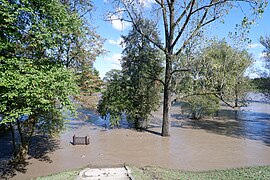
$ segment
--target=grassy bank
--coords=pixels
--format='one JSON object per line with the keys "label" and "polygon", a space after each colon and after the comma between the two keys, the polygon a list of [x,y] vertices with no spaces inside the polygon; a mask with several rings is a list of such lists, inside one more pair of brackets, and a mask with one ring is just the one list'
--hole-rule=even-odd
{"label": "grassy bank", "polygon": [[[241,179],[245,180],[249,179],[253,179],[270,180],[270,166],[263,166],[257,167],[243,168],[223,170],[217,170],[198,172],[183,171],[166,169],[157,167],[151,167],[139,168],[131,166],[132,173],[133,177],[137,180],[154,180],[152,179],[161,180],[186,179],[193,180],[207,180],[212,179],[225,180],[229,179],[232,180]],[[73,180],[78,174],[82,168],[77,170],[67,171],[52,175],[44,177],[36,178],[39,180]]]}
{"label": "grassy bank", "polygon": [[237,169],[219,170],[208,171],[200,172],[195,172],[183,171],[173,170],[156,167],[152,167],[140,168],[132,167],[133,175],[135,179],[151,180],[154,179],[164,180],[181,179],[197,180],[201,180],[206,179],[204,180],[215,179],[224,180],[231,179],[229,180],[238,179],[244,179],[242,180],[251,179],[259,179],[266,180],[270,179],[270,166],[263,166],[261,167],[241,168]]}

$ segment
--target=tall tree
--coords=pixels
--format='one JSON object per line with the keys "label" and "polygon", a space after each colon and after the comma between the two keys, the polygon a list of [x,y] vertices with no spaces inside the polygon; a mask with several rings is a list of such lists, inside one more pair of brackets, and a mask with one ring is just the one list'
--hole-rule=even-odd
{"label": "tall tree", "polygon": [[233,48],[223,41],[215,42],[208,47],[204,49],[203,54],[198,58],[202,61],[196,64],[200,65],[196,67],[197,73],[200,82],[205,86],[204,89],[207,89],[213,92],[215,92],[215,96],[222,100],[226,104],[232,108],[238,108],[245,105],[245,95],[249,90],[248,86],[249,82],[247,78],[244,74],[253,61],[251,57],[246,50],[240,51]]}
{"label": "tall tree", "polygon": [[[125,47],[122,53],[123,55],[121,62],[122,66],[122,71],[118,77],[114,72],[110,81],[106,92],[102,96],[102,100],[100,110],[105,108],[101,106],[106,106],[107,111],[100,111],[103,116],[109,113],[113,117],[112,115],[124,113],[127,115],[127,120],[134,122],[137,129],[145,127],[147,121],[151,112],[157,108],[159,104],[160,82],[156,80],[160,78],[162,67],[162,57],[157,48],[152,45],[145,37],[140,34],[133,28],[127,36],[123,36]],[[151,21],[140,21],[140,27],[147,30],[147,35],[153,38],[158,38],[158,35],[155,26]],[[120,89],[116,90],[116,85],[120,85]],[[120,97],[119,101],[115,100]],[[114,92],[110,90],[114,88]]]}
{"label": "tall tree", "polygon": [[[62,36],[61,43],[58,47],[56,54],[58,55],[59,61],[63,63],[66,67],[74,70],[76,74],[78,84],[81,90],[81,95],[91,95],[96,89],[100,88],[101,81],[93,66],[93,62],[95,61],[98,56],[104,53],[103,44],[104,40],[97,34],[96,29],[90,22],[92,21],[91,15],[94,7],[93,6],[92,1],[86,0],[79,0],[81,1],[73,0],[61,0],[61,3],[64,4],[69,15],[76,17],[81,21],[75,21],[72,28],[66,29],[66,31],[62,32]],[[79,23],[75,26],[74,26],[76,22]],[[80,28],[73,28],[78,27]]]}
{"label": "tall tree", "polygon": [[63,126],[62,110],[65,108],[72,110],[72,103],[69,96],[75,94],[77,88],[72,71],[68,70],[64,66],[58,59],[55,52],[60,44],[62,37],[62,32],[66,32],[70,28],[76,29],[81,20],[76,16],[72,16],[68,14],[64,5],[57,0],[44,0],[38,1],[32,0],[24,1],[26,0],[11,1],[5,0],[0,3],[0,18],[1,22],[0,27],[1,28],[0,35],[0,90],[0,114],[4,116],[0,124],[10,124],[11,130],[15,130],[13,126],[17,127],[20,138],[20,142],[16,149],[15,155],[18,160],[24,159],[28,151],[28,147],[35,130],[42,130],[49,134],[59,131]]}
{"label": "tall tree", "polygon": [[[200,98],[202,106],[206,107],[205,110],[211,112],[210,114],[218,110],[216,104],[219,104],[219,100],[223,101],[226,105],[234,109],[238,109],[241,107],[246,105],[246,94],[250,89],[249,81],[247,77],[245,77],[245,73],[247,69],[251,64],[253,60],[249,54],[244,50],[239,50],[234,48],[230,46],[224,41],[220,41],[218,42],[214,42],[203,50],[190,60],[191,72],[181,76],[185,77],[182,83],[185,83],[185,87],[180,86],[178,91],[188,97],[189,95],[188,100],[193,108],[192,104],[195,104],[194,108],[195,107],[201,111],[200,104]],[[204,103],[211,98],[213,102],[212,108],[209,108],[212,103]],[[215,98],[217,103],[213,103]],[[201,113],[199,113],[198,116],[199,118]],[[196,111],[196,108],[193,109]]]}
{"label": "tall tree", "polygon": [[[154,0],[153,8],[154,15],[149,15],[147,10],[148,6],[142,0],[115,0],[116,4],[116,11],[109,13],[109,20],[112,20],[119,16],[121,20],[125,20],[132,23],[137,31],[165,53],[166,58],[165,67],[165,79],[162,84],[164,84],[163,118],[162,133],[163,136],[169,136],[170,121],[169,121],[171,101],[172,91],[172,78],[175,73],[182,71],[184,67],[180,67],[177,69],[173,70],[173,63],[178,60],[178,56],[184,51],[188,43],[192,41],[197,34],[205,27],[211,23],[220,19],[230,12],[230,10],[234,8],[239,8],[241,3],[251,7],[247,10],[247,14],[251,13],[250,17],[258,15],[262,13],[267,3],[267,0],[244,0],[246,1],[238,0],[234,1],[228,0],[212,0],[208,1],[200,0],[188,0],[184,1],[172,0]],[[141,19],[152,18],[154,17],[158,17],[158,21],[162,31],[161,37],[164,37],[164,42],[163,44],[147,35],[141,27],[137,26]],[[248,18],[244,17],[242,25],[246,26],[250,24]]]}

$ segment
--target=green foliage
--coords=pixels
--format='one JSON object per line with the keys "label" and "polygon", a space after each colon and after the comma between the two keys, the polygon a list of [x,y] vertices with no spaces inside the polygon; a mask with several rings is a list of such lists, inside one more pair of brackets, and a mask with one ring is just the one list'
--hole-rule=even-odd
{"label": "green foliage", "polygon": [[98,71],[95,69],[86,65],[85,65],[82,71],[76,73],[76,81],[78,85],[80,88],[80,94],[83,95],[92,95],[92,93],[97,92],[99,92],[101,89],[102,84],[103,86],[103,81],[100,79]]}
{"label": "green foliage", "polygon": [[93,67],[93,63],[100,54],[104,53],[103,44],[104,40],[97,34],[95,28],[89,23],[91,19],[87,15],[91,14],[93,7],[92,2],[88,0],[82,0],[78,1],[70,0],[63,0],[62,3],[64,4],[69,15],[75,19],[71,21],[70,29],[69,28],[62,32],[62,38],[56,52],[58,56],[59,61],[63,64],[68,68],[74,70],[76,75],[76,81],[79,86],[81,91],[81,95],[90,95],[94,92],[99,91],[102,83],[97,72]]}
{"label": "green foliage", "polygon": [[185,76],[182,81],[187,86],[179,88],[180,93],[184,93],[185,96],[194,95],[207,95],[211,94],[217,97],[221,100],[227,105],[233,108],[237,108],[245,105],[245,96],[247,92],[251,89],[248,78],[243,75],[252,62],[252,59],[249,54],[245,51],[239,51],[231,47],[225,42],[221,41],[222,42],[215,42],[208,47],[207,47],[200,53],[199,53],[191,59],[191,70],[190,74]]}
{"label": "green foliage", "polygon": [[256,90],[262,93],[264,93],[264,95],[270,98],[270,77],[262,77],[260,78],[256,78],[252,80],[252,84],[253,84]]}
{"label": "green foliage", "polygon": [[[140,128],[145,127],[151,111],[155,110],[159,103],[159,96],[160,86],[157,80],[160,76],[162,70],[161,61],[162,59],[158,51],[145,37],[141,35],[133,28],[127,36],[123,37],[125,45],[125,48],[122,53],[123,55],[122,62],[122,71],[113,71],[107,74],[107,89],[102,95],[102,100],[99,105],[98,111],[103,116],[110,114],[110,120],[112,125],[118,124],[120,119],[121,119],[122,113],[125,113],[128,121],[134,122],[136,128]],[[154,26],[151,22],[143,21],[138,24],[138,27],[148,29],[148,35],[158,37]]]}
{"label": "green foliage", "polygon": [[50,110],[55,108],[56,102],[59,109],[61,106],[72,107],[71,102],[68,96],[75,92],[76,87],[72,73],[64,68],[58,65],[48,65],[38,66],[34,65],[32,60],[21,58],[20,60],[13,58],[11,59],[3,59],[2,63],[4,62],[0,68],[0,72],[1,76],[0,81],[0,86],[1,90],[0,97],[1,103],[0,110],[1,114],[4,114],[4,119],[0,123],[5,123],[10,121],[14,121],[18,118],[23,115],[37,115],[41,112],[49,112]]}
{"label": "green foliage", "polygon": [[[201,34],[201,32],[205,30],[207,26],[222,19],[229,13],[231,9],[235,9],[240,8],[245,16],[240,28],[245,30],[240,35],[240,39],[248,40],[244,36],[248,31],[249,26],[255,21],[255,19],[261,15],[266,7],[267,3],[267,0],[252,0],[216,1],[206,1],[202,0],[198,1],[191,0],[183,1],[178,0],[172,1],[154,1],[152,6],[154,11],[149,11],[149,6],[140,1],[133,1],[113,0],[115,7],[112,12],[108,13],[108,20],[112,21],[117,17],[125,17],[120,20],[126,20],[132,23],[137,31],[147,39],[158,47],[166,56],[164,66],[165,66],[164,81],[163,80],[164,88],[163,116],[162,135],[165,136],[169,136],[169,120],[171,99],[173,90],[173,76],[176,72],[180,72],[184,67],[175,67],[174,64],[178,57],[186,51],[189,44]],[[155,39],[147,34],[147,29],[143,29],[137,26],[137,22],[144,18],[148,18],[158,24],[161,32],[159,37],[164,40],[161,44],[159,40]],[[245,4],[245,11],[241,8],[241,4]]]}
{"label": "green foliage", "polygon": [[213,115],[218,111],[219,107],[219,100],[216,96],[212,95],[193,95],[195,96],[190,96],[185,98],[185,101],[188,101],[181,107],[183,113],[187,113],[192,116],[190,117],[193,119],[200,119],[204,116],[209,116]]}
{"label": "green foliage", "polygon": [[8,124],[11,126],[16,126],[20,135],[19,152],[19,158],[24,158],[28,150],[28,146],[31,138],[36,129],[45,133],[51,134],[60,131],[63,126],[63,122],[62,110],[67,109],[73,111],[73,104],[70,97],[77,92],[77,87],[74,76],[72,71],[65,68],[64,64],[60,61],[60,57],[65,55],[59,54],[58,47],[63,43],[62,39],[66,32],[78,29],[82,22],[77,16],[68,14],[66,7],[57,0],[39,0],[41,1],[29,0],[7,1],[3,0],[0,5],[0,18],[1,22],[0,27],[0,90],[0,113],[3,117],[0,124]]}
{"label": "green foliage", "polygon": [[125,90],[127,87],[125,83],[126,82],[120,70],[112,70],[107,73],[106,74],[106,80],[107,86],[106,91],[102,93],[102,98],[99,103],[98,106],[98,111],[101,116],[106,119],[107,118],[109,112],[110,122],[112,127],[115,126],[119,125],[119,121],[121,120],[122,114],[125,110],[125,100],[128,99],[124,96],[126,96]]}

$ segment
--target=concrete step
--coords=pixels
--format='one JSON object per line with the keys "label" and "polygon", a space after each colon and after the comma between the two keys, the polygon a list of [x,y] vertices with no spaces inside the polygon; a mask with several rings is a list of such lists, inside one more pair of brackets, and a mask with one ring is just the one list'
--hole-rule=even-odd
{"label": "concrete step", "polygon": [[76,179],[77,180],[133,180],[135,179],[131,176],[131,172],[129,168],[125,166],[124,167],[114,168],[87,168],[81,171]]}

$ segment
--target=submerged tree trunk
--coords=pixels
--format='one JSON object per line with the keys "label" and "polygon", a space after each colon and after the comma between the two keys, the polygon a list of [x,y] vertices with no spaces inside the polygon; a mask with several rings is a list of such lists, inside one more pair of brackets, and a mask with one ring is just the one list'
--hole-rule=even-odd
{"label": "submerged tree trunk", "polygon": [[171,104],[170,101],[171,97],[171,93],[169,89],[165,85],[164,89],[164,93],[163,110],[163,117],[162,132],[162,136],[170,136],[170,131],[169,133],[170,125],[170,117],[169,119],[170,113],[170,108]]}
{"label": "submerged tree trunk", "polygon": [[11,121],[9,124],[12,137],[13,151],[13,153],[15,153],[16,147],[15,136],[14,129]]}
{"label": "submerged tree trunk", "polygon": [[20,145],[18,149],[19,150],[15,152],[14,156],[14,160],[20,162],[25,160],[29,150],[29,145],[35,129],[36,121],[34,117],[28,119],[29,127],[28,131],[29,130],[30,130],[29,134],[25,131],[24,130],[20,121],[18,120],[17,119],[17,124],[18,130],[20,137]]}
{"label": "submerged tree trunk", "polygon": [[238,105],[238,100],[239,102],[238,97],[239,99],[238,94],[238,85],[236,82],[235,89],[235,103],[234,107],[236,107],[237,109]]}
{"label": "submerged tree trunk", "polygon": [[172,63],[171,56],[167,55],[166,58],[166,62],[165,79],[164,91],[163,108],[163,117],[162,132],[162,136],[170,136],[170,117],[171,99],[171,81]]}
{"label": "submerged tree trunk", "polygon": [[29,147],[28,143],[24,142],[19,146],[18,150],[15,155],[14,159],[16,162],[20,162],[25,161],[26,158],[28,153]]}

